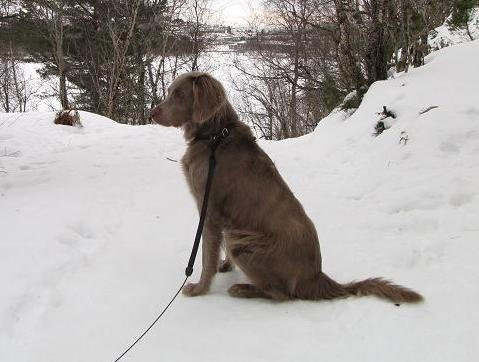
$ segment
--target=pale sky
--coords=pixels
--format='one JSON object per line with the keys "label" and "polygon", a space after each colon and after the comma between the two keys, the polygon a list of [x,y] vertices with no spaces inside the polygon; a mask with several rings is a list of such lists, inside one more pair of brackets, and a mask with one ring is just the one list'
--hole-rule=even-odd
{"label": "pale sky", "polygon": [[251,9],[261,9],[261,0],[210,0],[211,6],[215,12],[215,18],[218,18],[220,23],[221,22],[227,25],[248,25],[248,19],[251,13]]}

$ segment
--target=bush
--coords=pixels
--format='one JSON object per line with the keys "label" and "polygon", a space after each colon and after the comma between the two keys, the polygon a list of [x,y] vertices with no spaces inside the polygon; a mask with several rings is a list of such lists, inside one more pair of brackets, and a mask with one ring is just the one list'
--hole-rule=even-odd
{"label": "bush", "polygon": [[80,121],[79,111],[75,110],[60,110],[56,115],[54,122],[55,124],[71,126],[78,127],[83,127]]}
{"label": "bush", "polygon": [[479,5],[477,0],[455,0],[454,2],[451,20],[450,21],[450,26],[455,27],[461,27],[466,26],[470,20],[471,10]]}

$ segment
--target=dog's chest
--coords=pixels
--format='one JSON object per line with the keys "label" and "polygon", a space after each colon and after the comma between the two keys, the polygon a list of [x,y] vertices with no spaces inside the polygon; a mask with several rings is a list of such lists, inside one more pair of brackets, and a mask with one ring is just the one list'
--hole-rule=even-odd
{"label": "dog's chest", "polygon": [[181,161],[184,174],[186,178],[190,190],[198,201],[198,200],[203,193],[205,189],[209,163],[208,162],[209,156],[207,147],[189,146]]}

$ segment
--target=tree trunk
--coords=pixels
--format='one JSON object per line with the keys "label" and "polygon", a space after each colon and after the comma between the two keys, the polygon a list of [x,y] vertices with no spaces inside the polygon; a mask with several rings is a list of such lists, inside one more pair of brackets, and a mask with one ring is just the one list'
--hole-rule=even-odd
{"label": "tree trunk", "polygon": [[301,40],[301,32],[298,31],[298,33],[294,35],[295,42],[294,57],[293,78],[291,84],[291,92],[290,115],[290,129],[291,131],[290,136],[295,137],[299,136],[298,127],[299,129],[298,120],[298,111],[297,96],[299,76],[299,59],[300,55],[299,52],[299,48]]}
{"label": "tree trunk", "polygon": [[66,75],[64,70],[59,71],[60,75],[59,79],[60,93],[60,100],[62,108],[63,109],[65,110],[70,108],[68,99],[66,81]]}
{"label": "tree trunk", "polygon": [[63,47],[64,29],[63,19],[65,2],[60,0],[57,7],[52,9],[52,26],[51,35],[50,35],[55,57],[55,59],[59,75],[59,97],[62,109],[64,110],[69,109],[66,81],[66,66]]}
{"label": "tree trunk", "polygon": [[352,80],[354,88],[358,94],[361,94],[365,83],[364,79],[357,56],[354,55],[353,50],[354,48],[351,39],[350,32],[355,31],[348,18],[347,7],[349,2],[344,0],[334,0],[336,7],[336,14],[337,18],[339,35],[338,40],[339,53],[340,57],[340,61],[345,61],[345,69],[349,75],[348,77]]}
{"label": "tree trunk", "polygon": [[401,0],[400,6],[401,16],[401,56],[398,64],[397,65],[397,72],[403,71],[408,72],[410,63],[409,53],[410,49],[409,40],[409,5],[408,0]]}
{"label": "tree trunk", "polygon": [[147,120],[145,116],[145,82],[145,66],[143,62],[143,56],[140,51],[137,61],[137,64],[139,73],[138,78],[138,97],[137,106],[138,122],[142,125],[146,124]]}

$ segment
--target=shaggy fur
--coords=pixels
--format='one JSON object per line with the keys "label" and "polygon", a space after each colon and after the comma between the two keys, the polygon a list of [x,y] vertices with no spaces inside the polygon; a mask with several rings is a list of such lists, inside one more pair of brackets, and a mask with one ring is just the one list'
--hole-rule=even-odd
{"label": "shaggy fur", "polygon": [[60,110],[56,115],[54,122],[55,124],[72,126],[77,127],[82,127],[79,114],[77,110]]}
{"label": "shaggy fur", "polygon": [[[250,278],[251,284],[236,284],[229,288],[229,294],[235,297],[248,298],[262,297],[283,300],[296,298],[314,300],[339,298],[354,295],[373,295],[390,300],[396,303],[421,301],[421,295],[409,289],[379,278],[344,284],[337,283],[322,272],[319,242],[314,225],[277,170],[273,162],[258,145],[249,127],[240,121],[228,100],[221,84],[206,73],[192,72],[180,76],[171,84],[166,100],[150,111],[153,121],[165,126],[182,127],[188,146],[181,163],[190,189],[200,210],[206,182],[208,169],[208,138],[226,126],[231,133],[216,150],[217,166],[215,171],[203,237],[202,254],[202,273],[198,283],[190,283],[184,287],[183,293],[189,296],[201,295],[208,292],[212,279],[218,270],[223,272],[230,270],[232,264],[237,266]],[[220,262],[220,250],[223,242],[226,250],[227,259]]]}

